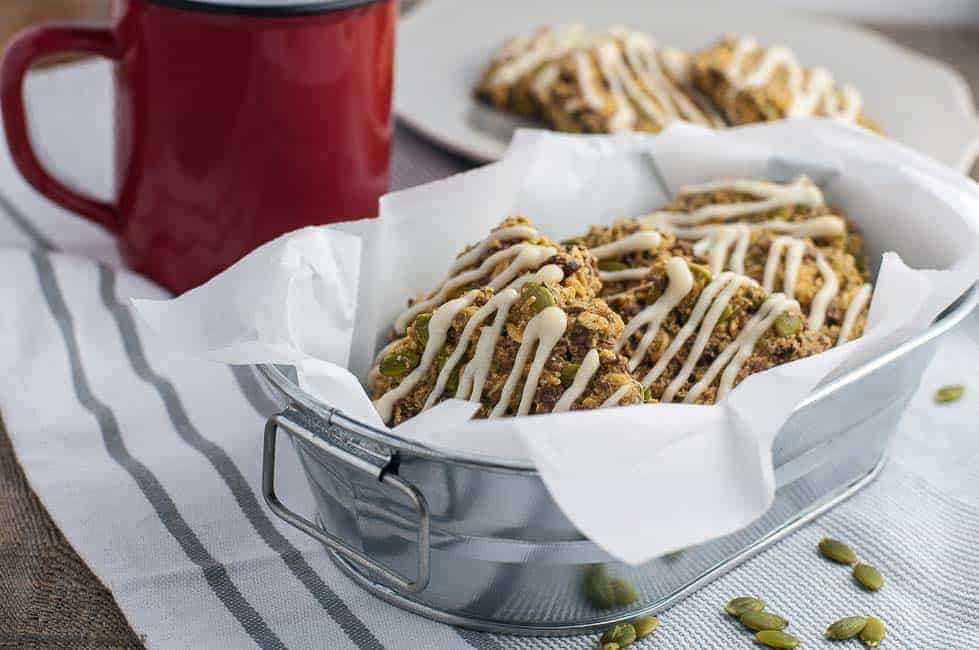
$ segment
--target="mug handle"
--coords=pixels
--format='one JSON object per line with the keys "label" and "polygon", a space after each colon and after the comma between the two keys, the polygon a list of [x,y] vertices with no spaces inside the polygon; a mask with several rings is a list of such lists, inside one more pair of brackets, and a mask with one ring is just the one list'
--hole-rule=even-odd
{"label": "mug handle", "polygon": [[41,165],[32,146],[27,126],[23,92],[25,74],[39,57],[68,52],[82,52],[95,54],[111,59],[118,59],[122,52],[111,28],[68,24],[35,27],[24,31],[10,43],[0,64],[0,105],[7,142],[13,161],[24,178],[41,194],[70,211],[91,219],[111,231],[116,231],[119,226],[118,211],[116,206],[72,190],[54,177]]}

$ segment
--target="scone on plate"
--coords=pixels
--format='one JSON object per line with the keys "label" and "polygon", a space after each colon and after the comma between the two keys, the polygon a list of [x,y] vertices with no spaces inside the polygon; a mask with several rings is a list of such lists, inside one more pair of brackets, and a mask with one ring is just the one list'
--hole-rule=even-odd
{"label": "scone on plate", "polygon": [[793,52],[783,47],[765,47],[752,38],[727,37],[695,56],[692,66],[692,79],[695,86],[712,99],[733,126],[787,118],[824,117],[855,124],[880,132],[880,127],[864,114],[861,94],[852,84],[837,83],[825,68],[804,68]]}
{"label": "scone on plate", "polygon": [[475,89],[476,98],[497,107],[525,117],[533,118],[539,116],[539,107],[535,91],[554,68],[554,63],[571,50],[584,44],[587,38],[584,28],[580,23],[557,27],[543,26],[531,33],[521,34],[506,41],[493,57],[481,77]]}
{"label": "scone on plate", "polygon": [[555,66],[542,73],[535,85],[535,92],[544,118],[555,129],[568,132],[601,133],[628,131],[658,132],[672,121],[683,120],[707,126],[724,126],[723,120],[716,112],[706,108],[706,102],[697,103],[684,89],[689,62],[679,50],[659,50],[651,38],[642,33],[621,28],[615,28],[566,54]]}
{"label": "scone on plate", "polygon": [[477,417],[497,417],[641,403],[643,394],[639,383],[630,375],[624,358],[613,349],[624,327],[620,317],[595,295],[599,288],[595,259],[583,247],[558,245],[541,236],[525,218],[507,220],[482,241],[464,250],[451,267],[447,279],[427,297],[416,302],[395,321],[396,339],[381,351],[370,377],[375,406],[386,423],[396,425],[450,397],[481,402]]}

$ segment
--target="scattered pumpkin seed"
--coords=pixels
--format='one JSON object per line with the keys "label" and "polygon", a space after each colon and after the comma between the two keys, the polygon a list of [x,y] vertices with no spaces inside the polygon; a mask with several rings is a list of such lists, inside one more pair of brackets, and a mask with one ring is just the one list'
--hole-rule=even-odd
{"label": "scattered pumpkin seed", "polygon": [[411,370],[418,365],[419,357],[417,353],[412,350],[407,348],[403,348],[390,353],[381,360],[378,369],[381,374],[388,377],[398,377],[406,374]]}
{"label": "scattered pumpkin seed", "polygon": [[879,590],[884,585],[884,578],[876,568],[870,565],[860,563],[855,566],[853,570],[853,577],[860,585],[866,589],[873,591]]}
{"label": "scattered pumpkin seed", "polygon": [[773,630],[782,630],[788,625],[788,621],[784,618],[776,614],[763,611],[748,611],[741,615],[739,620],[746,627],[754,631]]}
{"label": "scattered pumpkin seed", "polygon": [[632,624],[635,630],[637,639],[642,639],[650,635],[658,629],[660,622],[658,618],[654,616],[642,616],[634,620]]}
{"label": "scattered pumpkin seed", "polygon": [[802,329],[802,318],[797,314],[786,312],[777,317],[774,324],[776,330],[780,336],[787,337],[793,336]]}
{"label": "scattered pumpkin seed", "polygon": [[797,638],[789,634],[779,630],[765,630],[755,633],[755,640],[768,647],[780,649],[790,649],[795,648],[801,645],[801,641]]}
{"label": "scattered pumpkin seed", "polygon": [[936,402],[941,404],[954,402],[958,400],[963,396],[965,388],[961,385],[950,385],[939,388],[936,392],[934,398]]}
{"label": "scattered pumpkin seed", "polygon": [[587,570],[585,577],[585,594],[590,603],[597,609],[603,610],[612,608],[615,604],[615,594],[612,587],[611,582],[604,565],[594,565]]}
{"label": "scattered pumpkin seed", "polygon": [[610,581],[614,595],[616,605],[621,606],[625,606],[633,603],[637,601],[639,597],[638,590],[629,582],[619,578],[612,578]]}
{"label": "scattered pumpkin seed", "polygon": [[849,546],[842,542],[831,538],[823,538],[819,543],[819,550],[824,557],[832,561],[842,564],[851,565],[857,562],[857,558],[856,554]]}
{"label": "scattered pumpkin seed", "polygon": [[574,363],[567,363],[561,368],[560,378],[561,384],[566,388],[572,384],[577,373],[580,367],[580,364]]}
{"label": "scattered pumpkin seed", "polygon": [[620,650],[619,644],[615,643],[603,643],[601,646],[601,650]]}
{"label": "scattered pumpkin seed", "polygon": [[654,398],[652,392],[652,386],[648,386],[643,388],[643,401],[647,403],[652,402]]}
{"label": "scattered pumpkin seed", "polygon": [[765,601],[751,596],[742,596],[734,598],[728,602],[724,609],[726,613],[734,617],[740,618],[744,613],[753,611],[757,612],[765,609]]}
{"label": "scattered pumpkin seed", "polygon": [[838,620],[831,624],[824,633],[825,638],[833,640],[843,640],[852,638],[861,633],[868,621],[867,617],[863,616],[850,616]]}
{"label": "scattered pumpkin seed", "polygon": [[860,634],[860,639],[867,647],[877,647],[884,639],[886,635],[886,627],[884,622],[879,618],[871,616],[867,618],[867,622]]}
{"label": "scattered pumpkin seed", "polygon": [[429,337],[429,323],[432,316],[432,312],[426,312],[418,315],[413,322],[412,327],[415,337],[423,347],[427,344]]}
{"label": "scattered pumpkin seed", "polygon": [[610,643],[615,643],[621,648],[629,645],[635,641],[637,637],[636,631],[632,624],[625,623],[615,625],[604,633],[601,639],[601,643],[605,644]]}
{"label": "scattered pumpkin seed", "polygon": [[552,293],[547,288],[540,284],[535,282],[527,282],[523,287],[521,291],[522,297],[525,304],[530,303],[532,306],[532,310],[535,314],[540,312],[546,308],[555,305],[556,301]]}
{"label": "scattered pumpkin seed", "polygon": [[598,270],[611,272],[616,271],[626,270],[630,268],[628,264],[617,260],[602,260],[598,262]]}

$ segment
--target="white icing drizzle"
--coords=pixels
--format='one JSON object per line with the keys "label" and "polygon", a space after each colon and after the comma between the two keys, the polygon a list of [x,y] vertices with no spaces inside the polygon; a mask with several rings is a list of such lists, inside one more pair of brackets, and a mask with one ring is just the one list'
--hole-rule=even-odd
{"label": "white icing drizzle", "polygon": [[[475,330],[493,311],[498,311],[491,327],[482,329],[476,346],[475,353],[461,374],[455,397],[459,399],[480,400],[485,381],[491,368],[493,354],[506,321],[511,307],[519,296],[519,290],[526,282],[535,281],[543,284],[560,282],[563,278],[563,271],[555,265],[546,265],[536,273],[520,277],[488,301],[486,305],[475,313],[465,327],[458,346],[441,371],[446,373],[444,385],[468,345],[469,340]],[[435,400],[443,390],[434,390]],[[427,400],[433,401],[432,394]]]}
{"label": "white icing drizzle", "polygon": [[[693,246],[694,253],[698,256],[707,260],[709,268],[712,274],[716,274],[722,271],[727,264],[732,271],[740,274],[744,274],[744,260],[748,245],[750,241],[751,229],[745,224],[731,224],[733,225],[706,226],[694,229],[686,229],[682,238],[688,238],[696,230],[698,235],[703,235]],[[728,265],[728,256],[733,244],[734,250]]]}
{"label": "white icing drizzle", "polygon": [[817,251],[816,263],[823,280],[823,285],[813,298],[810,304],[808,318],[808,329],[812,331],[820,329],[823,325],[829,305],[839,292],[839,280],[835,272],[822,253]]}
{"label": "white icing drizzle", "polygon": [[597,350],[593,349],[586,354],[574,376],[572,383],[562,394],[553,407],[552,412],[557,413],[568,411],[585,390],[589,382],[600,367],[600,358]]}
{"label": "white icing drizzle", "polygon": [[583,43],[585,38],[583,24],[572,24],[556,32],[549,28],[540,29],[531,37],[518,37],[505,45],[497,59],[504,61],[493,74],[490,81],[491,85],[509,85],[514,84],[546,62],[555,60]]}
{"label": "white icing drizzle", "polygon": [[641,339],[628,363],[629,371],[634,371],[641,362],[658,333],[665,318],[692,290],[694,282],[693,276],[686,261],[680,257],[671,257],[666,263],[665,269],[668,280],[666,291],[653,303],[634,316],[626,325],[615,347],[617,353],[626,341],[644,326],[645,330]]}
{"label": "white icing drizzle", "polygon": [[857,318],[866,306],[871,296],[872,288],[870,284],[863,284],[854,296],[847,308],[836,345],[839,346],[849,341],[852,331],[855,326]]}
{"label": "white icing drizzle", "polygon": [[[660,376],[688,339],[700,325],[703,318],[720,292],[733,282],[741,283],[752,282],[749,278],[728,272],[724,272],[715,277],[713,281],[704,288],[699,297],[689,318],[651,369],[642,380],[643,387],[648,387]],[[723,308],[723,304],[717,312],[718,318]]]}
{"label": "white icing drizzle", "polygon": [[662,241],[662,237],[660,233],[654,230],[641,230],[615,241],[589,249],[598,261],[628,254],[633,252],[658,249]]}
{"label": "white icing drizzle", "polygon": [[549,101],[550,95],[550,90],[560,77],[561,71],[560,64],[552,62],[544,65],[536,75],[531,83],[531,92],[540,102],[545,103]]}
{"label": "white icing drizzle", "polygon": [[539,232],[531,226],[523,225],[515,225],[496,229],[491,234],[454,260],[449,269],[448,276],[453,276],[463,269],[473,265],[487,253],[489,249],[498,243],[503,243],[518,240],[537,240],[540,236]]}
{"label": "white icing drizzle", "polygon": [[725,190],[741,192],[759,197],[759,200],[722,204],[709,204],[688,212],[656,211],[646,217],[650,222],[672,226],[691,226],[715,219],[727,221],[750,214],[763,212],[790,205],[803,205],[813,207],[820,207],[824,205],[822,192],[807,177],[803,176],[792,183],[783,185],[763,181],[741,180],[732,180],[684,186],[680,189],[679,196],[698,194]]}
{"label": "white icing drizzle", "polygon": [[852,86],[846,85],[838,92],[832,76],[824,68],[813,68],[807,73],[791,51],[783,47],[766,48],[749,73],[746,65],[748,56],[758,51],[761,47],[753,38],[743,38],[736,41],[731,59],[724,73],[734,94],[743,89],[762,86],[769,82],[775,73],[780,69],[785,71],[790,100],[786,113],[789,118],[810,117],[821,113],[837,121],[854,122],[858,118],[861,106],[860,96]]}
{"label": "white icing drizzle", "polygon": [[634,81],[629,74],[624,62],[619,44],[611,39],[601,39],[596,47],[596,56],[600,72],[614,101],[614,111],[608,119],[608,131],[613,132],[632,129],[636,122],[636,113],[629,99],[630,91],[636,90]]}
{"label": "white icing drizzle", "polygon": [[649,268],[644,267],[642,268],[634,268],[612,271],[605,271],[599,270],[599,277],[604,282],[614,282],[641,279],[649,275]]}
{"label": "white icing drizzle", "polygon": [[512,369],[503,387],[500,399],[490,413],[489,418],[499,417],[505,414],[521,376],[532,348],[536,345],[536,352],[530,367],[517,410],[517,415],[524,415],[528,413],[536,391],[540,376],[554,346],[563,335],[567,326],[567,314],[555,305],[544,309],[530,320],[525,327],[522,340],[517,352]]}
{"label": "white icing drizzle", "polygon": [[[734,274],[727,274],[726,280],[722,280],[722,288],[710,304],[709,308],[704,315],[696,336],[686,359],[678,373],[668,385],[661,396],[661,400],[665,402],[671,402],[679,391],[687,382],[697,363],[702,355],[713,332],[724,310],[739,287],[752,281],[747,277]],[[720,279],[726,274],[721,274]]]}
{"label": "white icing drizzle", "polygon": [[689,77],[689,57],[676,49],[657,50],[655,42],[645,34],[633,31],[618,31],[617,33],[622,40],[626,60],[639,81],[648,93],[655,98],[664,113],[668,116],[661,124],[663,125],[672,119],[681,118],[688,121],[710,126],[712,122],[689,97],[676,86],[685,77]]}
{"label": "white icing drizzle", "polygon": [[[590,57],[583,51],[577,51],[574,56],[576,74],[582,93],[582,98],[586,106],[596,111],[602,111],[605,106],[602,90],[598,87],[598,83]],[[573,112],[576,108],[570,101],[565,104],[565,109]]]}
{"label": "white icing drizzle", "polygon": [[798,303],[777,292],[768,297],[756,314],[754,314],[733,342],[726,346],[708,368],[701,379],[690,389],[684,398],[684,403],[694,403],[712,384],[723,368],[723,373],[717,395],[717,401],[724,397],[732,388],[744,362],[750,357],[758,340],[772,325],[781,314],[793,308],[798,309]]}
{"label": "white icing drizzle", "polygon": [[765,266],[762,286],[769,293],[773,292],[776,273],[784,249],[785,251],[785,269],[783,275],[783,292],[789,299],[793,298],[799,270],[806,247],[805,241],[786,236],[781,236],[774,239],[771,244]]}
{"label": "white icing drizzle", "polygon": [[447,302],[434,311],[428,325],[429,338],[425,346],[419,365],[410,373],[395,387],[385,393],[373,403],[381,417],[386,422],[390,421],[394,406],[398,400],[405,398],[418,382],[425,376],[439,351],[445,342],[446,337],[455,316],[473,302],[478,292],[471,291],[464,296]]}
{"label": "white icing drizzle", "polygon": [[628,382],[620,387],[601,404],[599,408],[605,408],[617,406],[621,401],[629,392],[632,389],[633,385]]}
{"label": "white icing drizzle", "polygon": [[[434,388],[429,394],[422,408],[423,411],[431,407],[442,394],[450,376],[458,363],[468,348],[471,337],[479,326],[492,314],[496,313],[504,306],[508,309],[520,297],[517,290],[508,288],[495,295],[468,320],[459,339],[458,343],[440,371]],[[484,359],[480,359],[480,363],[484,363]],[[474,368],[474,370],[481,370],[481,368]]]}
{"label": "white icing drizzle", "polygon": [[485,286],[497,290],[504,287],[523,271],[540,267],[542,263],[557,253],[556,248],[523,242],[500,250],[485,258],[477,268],[453,275],[446,279],[432,297],[418,302],[403,312],[395,321],[395,330],[399,335],[405,332],[409,323],[419,314],[429,310],[443,301],[454,290],[481,279],[488,275],[499,263],[510,260],[509,265]]}

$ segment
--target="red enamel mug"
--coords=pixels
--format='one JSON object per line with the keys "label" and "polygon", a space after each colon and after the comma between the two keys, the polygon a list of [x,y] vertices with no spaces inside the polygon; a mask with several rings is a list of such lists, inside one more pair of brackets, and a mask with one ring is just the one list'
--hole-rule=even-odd
{"label": "red enamel mug", "polygon": [[[115,232],[128,265],[177,293],[204,282],[262,243],[299,227],[376,215],[378,198],[387,189],[391,131],[392,60],[397,8],[393,0],[115,0],[112,26],[50,25],[27,30],[11,43],[0,66],[0,105],[11,156],[25,179],[47,198]],[[115,64],[115,172],[117,200],[104,203],[67,187],[41,165],[31,145],[26,124],[23,95],[24,75],[37,58],[61,52],[86,52],[112,59]]]}

